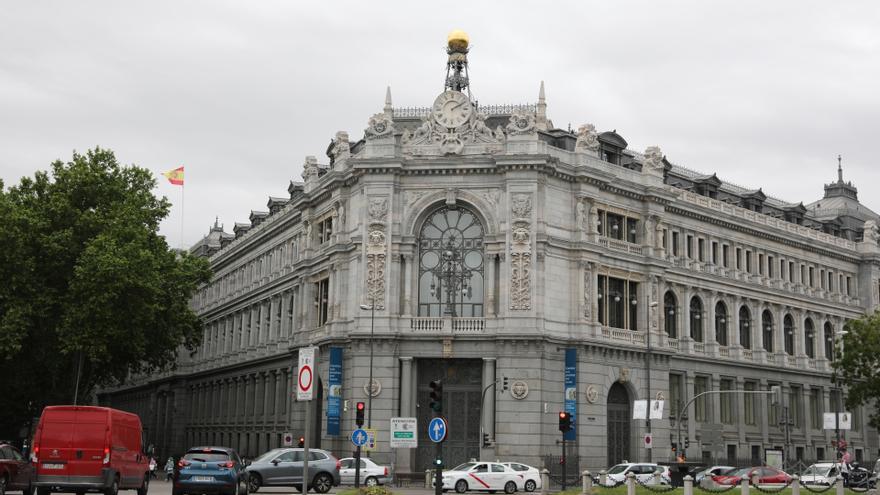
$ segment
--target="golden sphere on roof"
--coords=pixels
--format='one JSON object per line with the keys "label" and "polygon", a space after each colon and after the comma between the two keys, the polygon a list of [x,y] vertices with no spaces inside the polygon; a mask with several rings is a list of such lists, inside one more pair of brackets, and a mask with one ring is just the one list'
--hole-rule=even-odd
{"label": "golden sphere on roof", "polygon": [[453,50],[463,51],[467,49],[469,42],[469,36],[464,31],[456,29],[450,32],[447,37],[447,43],[449,48]]}

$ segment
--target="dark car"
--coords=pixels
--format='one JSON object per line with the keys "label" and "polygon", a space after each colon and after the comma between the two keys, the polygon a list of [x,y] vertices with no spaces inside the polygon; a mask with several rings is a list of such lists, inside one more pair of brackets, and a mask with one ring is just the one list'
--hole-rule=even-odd
{"label": "dark car", "polygon": [[[301,489],[303,481],[303,448],[279,448],[267,452],[256,459],[247,467],[250,483],[250,491],[255,492],[262,486],[287,486]],[[309,449],[309,487],[319,493],[327,493],[332,487],[340,485],[340,461],[328,451],[319,449]]]}
{"label": "dark car", "polygon": [[33,491],[32,483],[33,479],[34,471],[32,466],[16,448],[10,444],[0,441],[0,495],[5,495],[5,491],[16,490],[21,490],[24,495],[32,495]]}
{"label": "dark car", "polygon": [[238,454],[233,449],[225,447],[208,446],[190,448],[178,462],[173,479],[172,495],[199,494],[245,495],[248,491],[247,475],[244,464]]}

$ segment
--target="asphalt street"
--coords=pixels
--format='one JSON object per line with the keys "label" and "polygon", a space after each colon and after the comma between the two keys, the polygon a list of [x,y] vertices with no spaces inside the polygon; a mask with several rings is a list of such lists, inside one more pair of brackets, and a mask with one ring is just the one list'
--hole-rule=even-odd
{"label": "asphalt street", "polygon": [[[160,480],[151,480],[148,495],[171,495],[172,490],[171,483]],[[404,495],[432,495],[434,491],[422,488],[404,488],[392,487],[393,493]],[[257,494],[300,494],[295,489],[287,487],[262,487]],[[339,487],[335,487],[328,493],[335,494],[352,487],[342,486]],[[120,495],[134,495],[135,491],[121,491]],[[312,491],[311,494],[316,493]]]}

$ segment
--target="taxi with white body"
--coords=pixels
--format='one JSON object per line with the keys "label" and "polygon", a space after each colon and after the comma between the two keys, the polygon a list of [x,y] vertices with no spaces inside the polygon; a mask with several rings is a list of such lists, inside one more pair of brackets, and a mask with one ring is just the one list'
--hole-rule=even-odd
{"label": "taxi with white body", "polygon": [[517,472],[501,463],[489,462],[467,462],[442,473],[442,488],[444,492],[454,490],[458,493],[464,493],[468,491],[487,491],[491,492],[502,491],[509,494],[523,489],[524,479]]}

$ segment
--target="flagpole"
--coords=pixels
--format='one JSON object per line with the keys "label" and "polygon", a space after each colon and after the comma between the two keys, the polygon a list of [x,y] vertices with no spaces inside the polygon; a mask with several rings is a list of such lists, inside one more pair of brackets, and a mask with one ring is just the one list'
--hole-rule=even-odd
{"label": "flagpole", "polygon": [[183,252],[184,248],[184,243],[183,239],[184,229],[184,196],[184,184],[181,184],[181,216],[180,239],[180,248]]}

